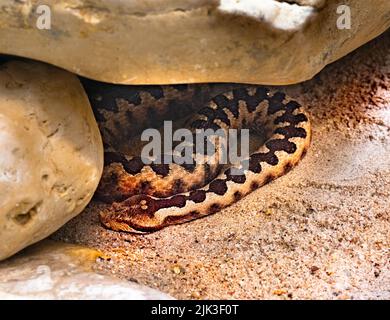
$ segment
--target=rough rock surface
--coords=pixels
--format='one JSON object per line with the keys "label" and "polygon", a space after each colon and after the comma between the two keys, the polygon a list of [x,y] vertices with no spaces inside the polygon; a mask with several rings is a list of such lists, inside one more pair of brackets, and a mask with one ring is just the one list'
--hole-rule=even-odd
{"label": "rough rock surface", "polygon": [[172,297],[141,285],[131,282],[92,272],[92,267],[96,260],[101,258],[101,254],[97,251],[76,246],[46,241],[25,250],[10,259],[0,263],[0,299],[108,299],[130,300],[159,299],[172,299]]}
{"label": "rough rock surface", "polygon": [[49,235],[83,210],[90,200],[98,184],[102,172],[103,158],[102,141],[92,111],[85,93],[77,77],[65,71],[39,63],[17,61],[0,64],[0,147],[1,151],[0,166],[0,261],[21,249]]}
{"label": "rough rock surface", "polygon": [[156,233],[145,235],[132,235],[105,230],[98,221],[98,209],[102,204],[92,203],[87,210],[62,228],[54,237],[58,240],[82,244],[103,250],[107,257],[99,262],[98,269],[112,273],[124,279],[136,279],[139,283],[159,289],[181,299],[275,299],[360,299],[390,299],[390,265],[389,261],[390,229],[390,32],[325,69],[314,79],[303,84],[285,87],[289,95],[306,104],[314,127],[312,145],[304,160],[287,175],[254,192],[234,205],[214,215],[186,224],[170,227]]}
{"label": "rough rock surface", "polygon": [[148,84],[212,82],[262,83],[267,84],[288,84],[310,79],[326,65],[345,55],[386,30],[390,24],[390,0],[346,0],[341,3],[350,7],[352,15],[351,29],[339,30],[337,26],[339,0],[306,0],[286,1],[264,0],[260,1],[244,0],[168,0],[129,1],[115,0],[106,1],[94,0],[48,0],[44,3],[51,8],[51,25],[49,30],[37,29],[37,9],[41,1],[35,0],[28,1],[0,0],[0,52],[42,60],[62,67],[78,74],[106,82],[129,84]]}

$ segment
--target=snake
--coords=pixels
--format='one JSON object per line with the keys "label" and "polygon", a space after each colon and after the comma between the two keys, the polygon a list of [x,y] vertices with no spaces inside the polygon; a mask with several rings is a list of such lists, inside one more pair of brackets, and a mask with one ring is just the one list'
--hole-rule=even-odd
{"label": "snake", "polygon": [[[89,98],[102,134],[105,150],[105,163],[102,177],[96,195],[97,199],[107,204],[99,213],[101,223],[108,229],[133,233],[147,233],[156,231],[171,225],[183,223],[215,213],[239,200],[253,191],[286,174],[305,156],[311,141],[311,127],[308,115],[301,104],[281,91],[258,85],[239,86],[228,91],[212,95],[211,85],[130,86],[126,85],[102,84],[85,78],[82,82]],[[263,140],[250,151],[249,155],[235,163],[221,165],[217,163],[197,162],[180,164],[176,163],[145,163],[135,146],[139,144],[139,136],[142,130],[151,126],[159,127],[167,120],[177,119],[178,126],[183,125],[195,134],[196,130],[213,130],[248,129],[252,136],[261,133]],[[214,144],[213,152],[220,155],[220,147]],[[192,157],[196,159],[195,148]]]}

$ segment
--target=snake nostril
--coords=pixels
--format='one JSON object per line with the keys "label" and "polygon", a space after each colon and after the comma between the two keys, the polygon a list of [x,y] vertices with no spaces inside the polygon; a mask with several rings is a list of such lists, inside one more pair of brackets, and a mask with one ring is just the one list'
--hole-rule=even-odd
{"label": "snake nostril", "polygon": [[148,210],[148,208],[147,201],[145,200],[141,200],[139,203],[139,207],[143,210]]}

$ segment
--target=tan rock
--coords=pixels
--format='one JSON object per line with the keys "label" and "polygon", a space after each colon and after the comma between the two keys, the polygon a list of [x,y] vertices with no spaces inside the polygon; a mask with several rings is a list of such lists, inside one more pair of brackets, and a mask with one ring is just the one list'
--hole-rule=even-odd
{"label": "tan rock", "polygon": [[[35,0],[24,1],[0,0],[0,52],[28,57],[48,62],[85,76],[107,82],[133,84],[212,82],[236,82],[278,84],[291,84],[311,78],[326,65],[345,55],[381,33],[390,26],[390,0],[346,0],[341,3],[337,0],[264,0],[260,1],[244,0],[154,0],[134,1],[112,0],[108,1],[92,0],[46,0],[45,4],[51,8],[51,30],[41,30],[37,29],[37,8],[41,1]],[[336,23],[338,18],[337,7],[341,4],[351,7],[352,28],[348,30],[339,30]]]}
{"label": "tan rock", "polygon": [[9,62],[0,66],[0,147],[1,151],[0,162],[0,260],[49,235],[83,210],[90,200],[98,184],[101,175],[103,162],[103,149],[101,139],[89,102],[77,77],[65,71],[39,63]]}

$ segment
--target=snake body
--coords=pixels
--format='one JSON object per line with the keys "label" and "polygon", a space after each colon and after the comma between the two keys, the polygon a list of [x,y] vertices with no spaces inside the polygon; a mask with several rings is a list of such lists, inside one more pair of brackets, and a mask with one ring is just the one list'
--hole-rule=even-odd
{"label": "snake body", "polygon": [[[111,204],[100,212],[100,220],[107,227],[113,230],[142,233],[155,231],[170,225],[182,223],[214,213],[234,203],[252,191],[285,174],[298,163],[305,154],[310,144],[311,134],[310,122],[302,106],[279,91],[273,91],[261,86],[254,86],[233,89],[232,91],[214,96],[209,102],[199,102],[205,95],[203,91],[196,87],[187,86],[143,87],[110,86],[103,89],[92,82],[85,81],[84,85],[89,96],[101,129],[106,148],[104,173],[97,194],[97,198]],[[184,116],[192,112],[196,113],[183,123],[194,132],[198,129],[224,130],[248,128],[255,132],[262,130],[266,141],[251,151],[249,157],[229,166],[211,165],[207,163],[181,164],[170,163],[144,164],[139,154],[134,154],[131,146],[135,144],[135,138],[142,128],[146,128],[153,122],[161,126],[162,120],[172,118],[174,114],[180,113]],[[246,168],[239,174],[232,174],[233,169]]]}

